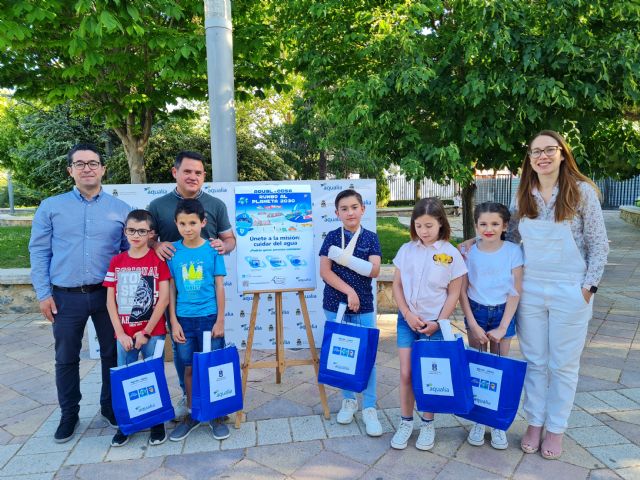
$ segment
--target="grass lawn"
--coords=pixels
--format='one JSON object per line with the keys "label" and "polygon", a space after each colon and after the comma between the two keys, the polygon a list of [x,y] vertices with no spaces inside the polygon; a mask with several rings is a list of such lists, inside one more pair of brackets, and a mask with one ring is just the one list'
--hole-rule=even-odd
{"label": "grass lawn", "polygon": [[397,217],[379,217],[377,220],[377,232],[380,241],[382,253],[382,264],[391,264],[398,250],[402,245],[410,240],[409,228],[401,224]]}
{"label": "grass lawn", "polygon": [[[28,248],[28,244],[30,235],[30,227],[0,227],[0,268],[13,268],[30,267]],[[377,219],[377,232],[380,240],[382,252],[382,263],[391,263],[401,245],[410,240],[408,228],[399,223],[397,217],[381,217]]]}
{"label": "grass lawn", "polygon": [[17,226],[13,227],[0,227],[0,268],[17,268],[30,267],[28,246],[31,228],[23,226]]}

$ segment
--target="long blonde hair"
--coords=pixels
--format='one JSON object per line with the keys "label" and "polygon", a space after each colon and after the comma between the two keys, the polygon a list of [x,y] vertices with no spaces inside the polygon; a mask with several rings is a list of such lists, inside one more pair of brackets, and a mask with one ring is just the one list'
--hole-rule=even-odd
{"label": "long blonde hair", "polygon": [[517,194],[517,202],[519,217],[537,218],[539,212],[532,191],[534,187],[539,188],[540,186],[537,174],[533,169],[529,157],[529,152],[533,141],[540,136],[546,136],[554,138],[561,148],[564,159],[560,164],[558,180],[558,194],[555,205],[555,222],[572,219],[576,214],[580,199],[579,181],[585,182],[591,185],[600,196],[599,190],[593,181],[580,172],[571,149],[563,137],[557,132],[550,130],[543,130],[535,135],[530,141],[522,166],[521,178]]}

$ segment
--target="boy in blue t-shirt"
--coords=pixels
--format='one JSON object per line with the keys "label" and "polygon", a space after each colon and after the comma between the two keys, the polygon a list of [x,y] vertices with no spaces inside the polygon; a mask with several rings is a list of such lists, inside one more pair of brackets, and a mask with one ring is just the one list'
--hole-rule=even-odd
{"label": "boy in blue t-shirt", "polygon": [[[381,260],[381,251],[377,234],[361,227],[361,219],[365,210],[361,195],[352,188],[339,193],[335,198],[336,214],[342,222],[341,227],[328,233],[320,250],[320,274],[325,283],[323,302],[323,307],[327,321],[335,321],[340,302],[348,305],[343,321],[366,327],[375,327],[376,323],[372,285],[372,278],[378,277]],[[382,436],[382,428],[377,416],[376,405],[376,370],[374,365],[366,388],[363,392],[363,406],[362,415],[368,436]],[[354,392],[343,390],[343,399],[341,408],[337,415],[337,422],[341,424],[350,424],[358,408],[358,404]]]}
{"label": "boy in blue t-shirt", "polygon": [[[224,319],[225,299],[223,283],[226,272],[223,258],[201,235],[201,231],[206,223],[205,211],[201,203],[195,199],[184,199],[178,203],[175,214],[175,221],[182,240],[172,243],[176,249],[173,257],[167,262],[172,273],[170,295],[170,317],[172,334],[176,345],[178,354],[185,367],[185,385],[188,409],[191,409],[192,381],[192,366],[193,352],[203,352],[203,332],[211,331],[211,349],[224,348]],[[171,434],[169,438],[173,441],[179,441],[187,437],[200,424],[188,414]],[[229,437],[229,429],[219,418],[209,422],[215,439],[221,440]]]}

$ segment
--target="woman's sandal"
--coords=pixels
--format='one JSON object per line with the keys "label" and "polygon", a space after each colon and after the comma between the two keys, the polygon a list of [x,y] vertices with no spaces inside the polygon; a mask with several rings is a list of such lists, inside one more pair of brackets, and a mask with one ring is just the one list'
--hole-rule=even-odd
{"label": "woman's sandal", "polygon": [[544,439],[543,441],[540,448],[542,457],[548,460],[554,460],[559,459],[563,452],[563,450],[561,446],[562,444],[562,436],[560,442],[560,447],[559,451],[555,452],[549,449],[544,446]]}
{"label": "woman's sandal", "polygon": [[[540,445],[542,440],[539,438],[538,443],[539,444],[535,446],[528,443],[525,443],[525,441],[524,436],[522,440],[521,439],[520,447],[523,452],[528,454],[532,454],[538,452],[540,448]],[[542,429],[540,429],[539,433],[541,436],[542,430]]]}

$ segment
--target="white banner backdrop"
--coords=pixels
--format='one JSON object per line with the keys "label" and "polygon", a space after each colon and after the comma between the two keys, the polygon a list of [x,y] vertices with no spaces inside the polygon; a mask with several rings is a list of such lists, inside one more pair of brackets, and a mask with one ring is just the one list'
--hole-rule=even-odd
{"label": "white banner backdrop", "polygon": [[[335,197],[342,190],[352,188],[361,194],[366,208],[362,221],[363,228],[376,232],[376,189],[375,180],[356,179],[350,180],[284,182],[240,182],[206,183],[202,190],[222,200],[226,204],[230,221],[235,230],[236,209],[235,192],[236,187],[263,185],[311,185],[313,229],[313,257],[315,261],[316,289],[305,293],[315,341],[318,348],[321,342],[325,318],[322,307],[322,296],[324,284],[319,275],[319,251],[327,232],[338,228],[341,224],[335,213]],[[238,260],[236,249],[224,258],[227,274],[225,281],[226,307],[225,318],[225,340],[243,349],[246,345],[252,301],[252,295],[239,295],[236,264]],[[175,184],[133,184],[103,185],[104,190],[126,202],[135,208],[147,208],[153,199],[169,193],[175,188]],[[304,323],[297,295],[293,293],[283,293],[284,344],[286,348],[307,348],[308,344]],[[262,349],[275,349],[275,302],[272,294],[261,294],[254,339],[253,348]],[[375,295],[376,285],[374,280],[372,287]]]}

